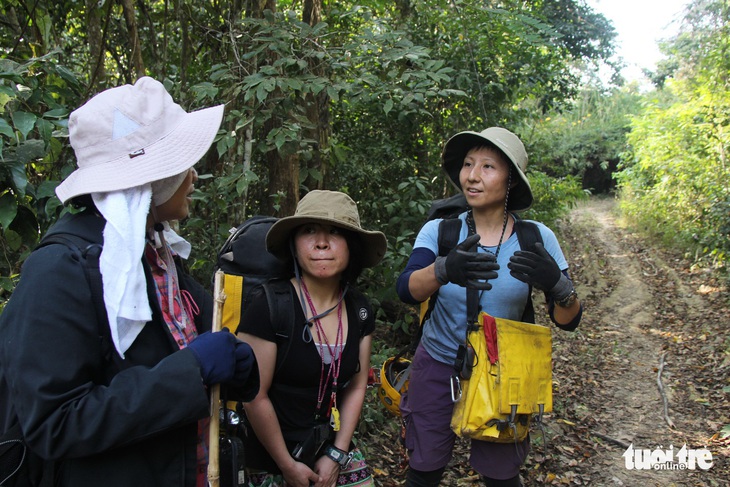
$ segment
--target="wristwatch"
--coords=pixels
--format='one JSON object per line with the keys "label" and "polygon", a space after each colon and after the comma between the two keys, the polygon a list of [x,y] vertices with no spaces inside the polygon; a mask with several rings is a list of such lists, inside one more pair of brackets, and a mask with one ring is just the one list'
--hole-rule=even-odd
{"label": "wristwatch", "polygon": [[556,301],[556,304],[561,307],[566,308],[570,307],[575,302],[578,297],[577,293],[574,288],[568,296],[562,299],[563,300]]}
{"label": "wristwatch", "polygon": [[332,445],[328,445],[325,450],[324,454],[335,462],[339,464],[341,469],[344,469],[348,467],[350,463],[352,458],[351,454]]}

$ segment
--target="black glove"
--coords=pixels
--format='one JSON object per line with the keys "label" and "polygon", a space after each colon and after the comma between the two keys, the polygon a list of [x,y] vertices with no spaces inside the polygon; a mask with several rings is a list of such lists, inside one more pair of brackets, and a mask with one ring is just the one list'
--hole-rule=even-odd
{"label": "black glove", "polygon": [[469,237],[459,244],[444,257],[437,257],[435,264],[435,274],[438,281],[441,285],[451,282],[463,287],[468,287],[480,290],[489,290],[493,286],[488,282],[481,282],[497,278],[497,271],[499,267],[496,261],[496,256],[491,253],[480,253],[475,250],[469,250],[479,241],[480,236],[476,234]]}
{"label": "black glove", "polygon": [[543,291],[551,291],[563,275],[557,264],[550,254],[546,251],[541,243],[535,243],[535,252],[521,250],[514,253],[510,260],[508,267],[512,276],[517,279]]}
{"label": "black glove", "polygon": [[214,333],[208,332],[201,334],[186,347],[191,350],[199,362],[203,382],[207,385],[222,383],[232,383],[245,382],[254,360],[250,346],[240,341],[226,329]]}

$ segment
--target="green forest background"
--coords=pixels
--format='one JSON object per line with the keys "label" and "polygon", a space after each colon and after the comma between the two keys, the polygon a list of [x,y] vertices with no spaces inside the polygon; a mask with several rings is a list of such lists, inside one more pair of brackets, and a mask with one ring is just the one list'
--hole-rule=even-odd
{"label": "green forest background", "polygon": [[[339,0],[205,0],[3,0],[0,9],[0,312],[17,282],[22,262],[63,210],[53,188],[76,167],[67,132],[68,114],[97,92],[148,75],[163,81],[173,97],[189,110],[226,102],[226,117],[213,149],[197,166],[200,177],[192,217],[181,224],[184,235],[195,244],[190,268],[202,282],[209,282],[217,251],[231,228],[253,214],[289,215],[304,192],[317,188],[346,191],[358,202],[364,227],[386,232],[389,250],[383,263],[363,276],[363,287],[375,302],[381,324],[407,333],[414,321],[414,311],[399,304],[393,287],[432,200],[450,195],[451,189],[440,171],[439,156],[444,140],[459,131],[502,125],[521,135],[531,157],[528,171],[537,202],[525,216],[552,224],[588,194],[615,194],[629,223],[666,245],[681,250],[697,264],[725,276],[730,245],[730,89],[730,4],[723,0],[695,0],[687,6],[678,35],[661,43],[666,58],[649,74],[651,90],[620,78],[621,61],[614,56],[615,31],[611,23],[580,0],[493,1],[429,0]],[[610,80],[597,77],[601,67],[614,73]],[[376,344],[383,351],[393,344]]]}

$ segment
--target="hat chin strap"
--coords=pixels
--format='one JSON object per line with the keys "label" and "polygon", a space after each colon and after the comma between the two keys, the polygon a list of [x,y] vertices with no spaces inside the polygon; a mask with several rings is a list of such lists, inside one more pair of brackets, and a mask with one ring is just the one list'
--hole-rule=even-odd
{"label": "hat chin strap", "polygon": [[159,220],[155,202],[153,200],[150,205],[150,212],[153,218],[153,229],[159,234],[161,241],[163,238],[162,233],[164,229],[163,224]]}

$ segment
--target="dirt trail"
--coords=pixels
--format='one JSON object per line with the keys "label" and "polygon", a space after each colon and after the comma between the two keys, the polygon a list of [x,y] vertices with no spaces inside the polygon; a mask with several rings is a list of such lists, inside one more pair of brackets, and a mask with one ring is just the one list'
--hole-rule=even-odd
{"label": "dirt trail", "polygon": [[[533,434],[533,450],[521,473],[525,486],[558,485],[625,486],[730,486],[730,441],[719,439],[719,430],[730,421],[730,395],[722,390],[730,384],[729,296],[728,289],[703,272],[691,269],[682,258],[659,250],[621,226],[616,217],[614,200],[605,198],[586,201],[573,210],[558,232],[585,310],[578,332],[554,331],[554,411],[547,420],[546,443],[540,431]],[[371,462],[377,469],[376,481],[383,486],[403,485],[394,424],[374,437],[366,438],[376,456]],[[674,448],[669,470],[627,469],[624,454],[628,446],[657,453]],[[466,443],[460,442],[442,485],[476,485],[478,478],[468,465]],[[684,444],[689,450],[709,449],[714,464],[707,471],[698,467],[682,470],[676,454]]]}
{"label": "dirt trail", "polygon": [[[678,258],[653,249],[618,224],[614,211],[615,202],[610,199],[593,199],[575,209],[561,230],[574,277],[585,306],[585,315],[578,334],[555,333],[555,393],[560,403],[554,414],[557,423],[564,425],[551,436],[560,457],[576,468],[561,469],[548,461],[546,466],[557,469],[555,480],[549,474],[528,479],[536,486],[558,480],[561,484],[588,485],[664,486],[729,485],[727,444],[707,445],[721,422],[727,420],[727,395],[722,396],[721,390],[727,383],[728,371],[718,359],[722,354],[724,341],[715,339],[711,347],[684,347],[684,343],[696,345],[698,337],[720,336],[728,325],[727,310],[716,309],[718,322],[704,321],[713,305],[723,305],[721,291],[714,292],[715,304],[701,295],[697,290],[710,288],[701,275],[693,276]],[[640,450],[665,451],[672,448],[675,455],[666,470],[628,469],[624,455],[629,444]],[[714,464],[708,471],[700,468],[681,470],[676,454],[685,443],[689,449],[709,448],[713,454]],[[700,399],[691,397],[689,384],[701,384],[707,394]],[[695,367],[683,358],[682,354],[691,356],[701,367]]]}

